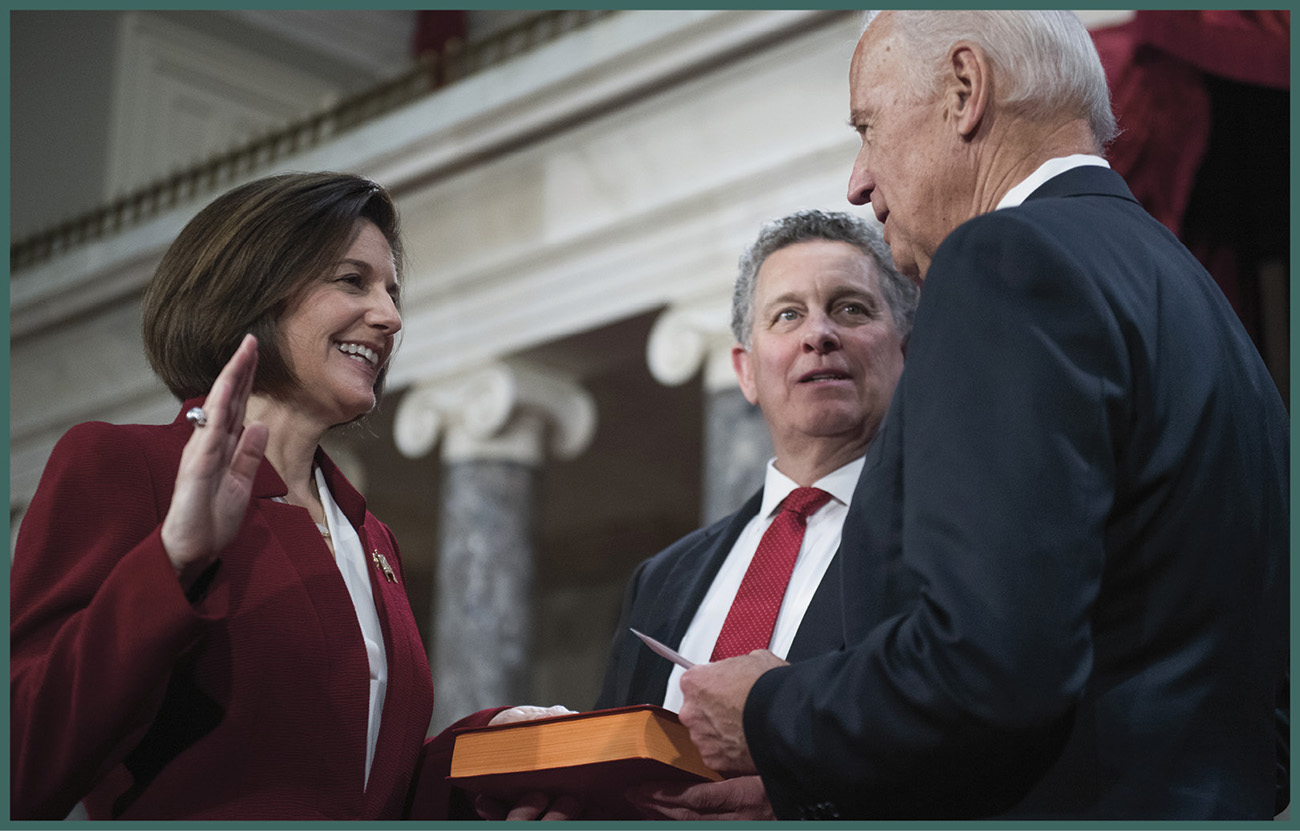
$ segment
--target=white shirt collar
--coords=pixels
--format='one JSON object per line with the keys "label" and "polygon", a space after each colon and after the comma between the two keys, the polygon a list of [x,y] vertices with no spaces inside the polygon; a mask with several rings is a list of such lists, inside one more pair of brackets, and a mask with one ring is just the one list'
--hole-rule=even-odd
{"label": "white shirt collar", "polygon": [[[846,464],[816,481],[813,486],[830,493],[835,500],[845,505],[850,502],[865,461],[865,454]],[[799,485],[775,468],[775,457],[767,463],[762,503],[759,516],[766,517],[774,513],[780,503]]]}
{"label": "white shirt collar", "polygon": [[1110,167],[1107,161],[1099,156],[1088,154],[1077,154],[1069,156],[1050,159],[1041,165],[1025,179],[1008,191],[994,210],[1019,206],[1034,191],[1045,182],[1066,171],[1080,166],[1091,166]]}

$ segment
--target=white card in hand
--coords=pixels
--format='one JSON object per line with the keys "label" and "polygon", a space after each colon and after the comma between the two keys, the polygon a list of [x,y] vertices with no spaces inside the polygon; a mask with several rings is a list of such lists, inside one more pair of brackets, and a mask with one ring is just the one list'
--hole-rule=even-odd
{"label": "white card in hand", "polygon": [[686,669],[690,669],[696,665],[659,641],[634,629],[630,628],[631,632],[639,638],[655,653]]}

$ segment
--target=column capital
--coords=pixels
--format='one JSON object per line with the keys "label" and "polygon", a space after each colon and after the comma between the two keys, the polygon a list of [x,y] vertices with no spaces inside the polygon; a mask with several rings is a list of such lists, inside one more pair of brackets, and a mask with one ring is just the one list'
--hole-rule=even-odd
{"label": "column capital", "polygon": [[647,343],[647,361],[652,374],[660,383],[670,386],[680,385],[691,379],[703,366],[705,389],[711,391],[734,388],[738,385],[732,366],[731,351],[735,341],[730,329],[731,294],[718,291],[675,303],[660,314],[653,325]]}
{"label": "column capital", "polygon": [[589,393],[566,375],[517,360],[499,361],[470,371],[423,382],[411,387],[403,396],[395,412],[394,435],[398,450],[410,459],[427,455],[442,437],[442,458],[449,462],[489,459],[509,460],[535,466],[541,464],[548,451],[562,458],[573,458],[586,449],[595,433],[596,407]]}

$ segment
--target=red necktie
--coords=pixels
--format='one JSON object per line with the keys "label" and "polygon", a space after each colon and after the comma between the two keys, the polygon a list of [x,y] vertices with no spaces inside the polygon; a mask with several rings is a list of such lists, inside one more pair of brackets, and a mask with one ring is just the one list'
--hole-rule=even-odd
{"label": "red necktie", "polygon": [[791,492],[782,502],[780,511],[764,534],[724,622],[710,660],[716,661],[768,647],[783,598],[803,541],[807,518],[831,499],[831,494],[816,488],[800,487]]}

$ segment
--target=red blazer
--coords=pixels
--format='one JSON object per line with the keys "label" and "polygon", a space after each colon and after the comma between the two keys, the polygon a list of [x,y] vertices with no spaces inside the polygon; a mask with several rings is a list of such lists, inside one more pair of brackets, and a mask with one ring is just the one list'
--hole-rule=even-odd
{"label": "red blazer", "polygon": [[160,542],[160,527],[170,501],[181,450],[192,428],[180,417],[164,426],[84,424],[71,429],[56,446],[22,525],[11,572],[11,817],[60,819],[83,798],[92,819],[382,819],[402,816],[431,715],[433,696],[429,665],[405,591],[405,581],[395,539],[322,451],[316,456],[338,505],[358,532],[365,552],[383,554],[397,575],[392,583],[373,565],[369,572],[387,652],[388,689],[368,788],[363,785],[369,672],[360,627],[340,572],[306,510],[270,499],[288,490],[269,462],[262,463],[242,528],[203,584],[184,594]]}

